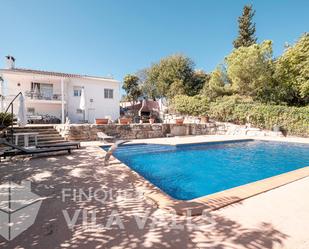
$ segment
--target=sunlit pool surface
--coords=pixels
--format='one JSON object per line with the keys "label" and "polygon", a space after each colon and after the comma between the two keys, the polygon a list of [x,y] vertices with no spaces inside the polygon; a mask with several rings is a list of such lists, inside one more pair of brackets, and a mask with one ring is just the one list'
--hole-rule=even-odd
{"label": "sunlit pool surface", "polygon": [[231,188],[266,178],[307,166],[309,166],[309,145],[305,144],[258,141],[251,140],[239,142],[222,142],[175,146],[150,144],[125,145],[118,148],[114,154],[116,157],[166,193],[175,198],[181,200],[188,200]]}

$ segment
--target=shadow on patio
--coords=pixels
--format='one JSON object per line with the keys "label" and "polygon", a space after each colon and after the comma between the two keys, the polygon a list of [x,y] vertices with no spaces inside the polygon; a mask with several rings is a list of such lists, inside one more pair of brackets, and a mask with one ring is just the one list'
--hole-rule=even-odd
{"label": "shadow on patio", "polygon": [[[1,163],[0,168],[1,174],[0,178],[1,184],[9,180],[18,183],[27,179],[32,181],[32,191],[43,197],[47,197],[43,202],[34,224],[26,231],[10,242],[0,239],[0,248],[37,248],[41,249],[58,248],[116,248],[120,249],[137,248],[211,248],[221,249],[226,248],[231,249],[247,248],[251,249],[274,248],[284,243],[288,236],[277,230],[271,224],[261,223],[259,228],[249,228],[241,226],[237,221],[228,219],[215,213],[210,214],[211,223],[199,216],[190,218],[183,216],[176,216],[163,210],[158,209],[142,195],[144,186],[130,170],[118,164],[113,164],[104,168],[103,160],[98,153],[98,148],[87,147],[75,152],[70,155],[40,158],[29,160],[16,160]],[[70,219],[74,219],[76,213],[76,224],[71,231],[67,225],[63,211],[69,215]],[[118,216],[122,224],[107,226],[111,221],[111,214]],[[98,190],[96,196],[102,198],[86,198],[93,189]],[[143,229],[138,229],[137,220],[141,221],[145,215],[145,225]],[[87,227],[83,222],[82,210],[87,210]],[[78,193],[78,189],[85,193],[74,200],[74,193]],[[62,190],[70,196],[63,201]],[[105,200],[106,194],[105,190],[110,192],[111,196]],[[126,191],[130,196],[125,198],[122,194]],[[95,213],[96,223],[90,217]],[[100,227],[92,225],[101,225]]]}

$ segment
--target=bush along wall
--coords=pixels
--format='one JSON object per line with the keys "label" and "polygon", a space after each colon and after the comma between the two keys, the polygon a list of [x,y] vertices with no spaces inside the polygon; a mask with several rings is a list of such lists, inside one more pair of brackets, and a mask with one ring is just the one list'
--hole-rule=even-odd
{"label": "bush along wall", "polygon": [[301,107],[294,107],[275,105],[270,105],[254,103],[241,103],[226,101],[220,102],[218,101],[210,103],[209,113],[210,117],[216,120],[226,122],[232,122],[238,124],[243,124],[250,122],[254,126],[263,129],[272,130],[275,126],[279,126],[282,130],[286,131],[288,135],[293,135],[304,136],[309,137],[309,106]]}
{"label": "bush along wall", "polygon": [[0,112],[0,129],[2,129],[9,126],[10,124],[11,126],[12,120],[12,115],[9,113]]}
{"label": "bush along wall", "polygon": [[205,115],[208,113],[209,109],[209,102],[207,97],[201,96],[195,95],[197,96],[176,95],[172,100],[172,108],[174,112],[184,115],[200,116]]}
{"label": "bush along wall", "polygon": [[276,126],[278,126],[289,135],[296,135],[309,137],[309,106],[301,107],[295,107],[280,105],[273,105],[254,102],[250,98],[237,95],[220,97],[214,102],[210,102],[205,96],[193,96],[177,95],[172,101],[172,107],[175,112],[185,115],[202,116],[208,114],[213,119],[217,121],[230,122],[237,124],[245,124],[249,122],[255,127],[263,129],[272,130]]}

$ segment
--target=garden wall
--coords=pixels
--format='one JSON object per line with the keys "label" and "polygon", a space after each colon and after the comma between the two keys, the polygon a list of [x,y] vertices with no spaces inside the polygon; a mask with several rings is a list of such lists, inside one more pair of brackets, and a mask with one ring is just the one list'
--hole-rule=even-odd
{"label": "garden wall", "polygon": [[69,140],[88,141],[92,141],[97,139],[97,132],[103,132],[108,135],[113,136],[118,139],[138,139],[155,138],[166,137],[168,133],[174,136],[197,135],[205,135],[226,134],[226,127],[224,124],[210,123],[207,124],[185,124],[181,125],[171,124],[132,124],[128,125],[110,124],[105,125],[87,124],[68,124],[55,125],[55,127],[62,136]]}

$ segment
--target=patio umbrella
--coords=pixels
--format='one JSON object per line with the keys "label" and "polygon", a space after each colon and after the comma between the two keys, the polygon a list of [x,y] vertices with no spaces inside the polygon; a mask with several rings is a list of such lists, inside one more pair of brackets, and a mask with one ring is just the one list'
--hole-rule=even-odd
{"label": "patio umbrella", "polygon": [[17,118],[17,122],[18,126],[23,127],[27,124],[26,109],[25,104],[25,100],[23,95],[21,94],[19,98],[19,106]]}
{"label": "patio umbrella", "polygon": [[83,121],[85,121],[85,117],[86,101],[84,88],[83,86],[81,90],[80,103],[79,108],[82,110],[83,114]]}

